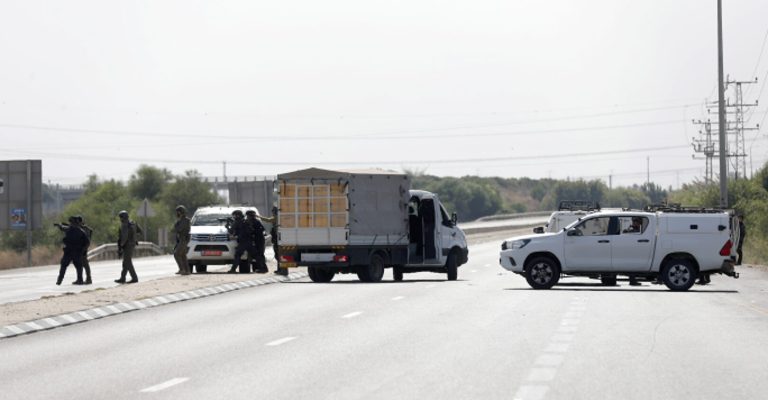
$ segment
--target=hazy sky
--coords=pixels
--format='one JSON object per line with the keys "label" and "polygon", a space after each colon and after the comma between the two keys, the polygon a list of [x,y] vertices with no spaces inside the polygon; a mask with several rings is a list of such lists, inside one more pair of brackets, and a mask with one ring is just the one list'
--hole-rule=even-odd
{"label": "hazy sky", "polygon": [[[305,167],[414,169],[437,175],[465,175],[604,179],[613,174],[613,185],[643,183],[649,159],[652,182],[675,186],[704,176],[704,160],[693,160],[691,142],[700,128],[690,121],[707,117],[705,100],[717,101],[716,0],[476,0],[470,1],[374,0],[68,1],[0,0],[0,159],[42,159],[45,182],[79,184],[92,172],[104,178],[126,179],[142,163],[168,168],[177,173],[194,168],[206,176],[223,175],[223,161],[229,176],[272,175]],[[725,69],[731,78],[745,81],[760,77],[757,84],[743,86],[745,102],[763,101],[747,113],[749,126],[765,121],[768,110],[768,42],[768,0],[724,0]],[[747,149],[755,169],[768,161],[768,129],[746,132]]]}

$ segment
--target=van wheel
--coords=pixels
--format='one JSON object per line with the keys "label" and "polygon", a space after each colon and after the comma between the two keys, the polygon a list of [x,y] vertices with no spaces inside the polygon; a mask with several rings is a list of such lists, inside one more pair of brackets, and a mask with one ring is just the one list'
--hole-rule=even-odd
{"label": "van wheel", "polygon": [[617,276],[614,274],[601,274],[600,278],[602,285],[607,286],[616,286],[617,284]]}
{"label": "van wheel", "polygon": [[672,291],[686,291],[692,287],[695,282],[697,274],[692,262],[687,259],[670,259],[663,265],[661,272],[661,278],[665,285]]}
{"label": "van wheel", "polygon": [[453,251],[451,251],[448,256],[446,263],[447,281],[453,281],[457,280],[458,270],[458,265],[456,253]]}
{"label": "van wheel", "polygon": [[528,284],[534,289],[549,289],[559,281],[560,273],[559,267],[551,257],[536,257],[528,262],[525,269],[525,274]]}
{"label": "van wheel", "polygon": [[357,274],[360,281],[367,282],[379,282],[383,278],[384,270],[384,260],[381,255],[377,254],[373,254],[371,258],[369,265],[365,266],[358,267],[358,271]]}
{"label": "van wheel", "polygon": [[404,277],[404,273],[402,267],[396,266],[394,267],[393,268],[393,277],[394,281],[402,281]]}
{"label": "van wheel", "polygon": [[323,270],[315,267],[308,267],[308,274],[310,278],[313,282],[320,283],[327,283],[331,281],[335,275],[335,273],[330,271]]}

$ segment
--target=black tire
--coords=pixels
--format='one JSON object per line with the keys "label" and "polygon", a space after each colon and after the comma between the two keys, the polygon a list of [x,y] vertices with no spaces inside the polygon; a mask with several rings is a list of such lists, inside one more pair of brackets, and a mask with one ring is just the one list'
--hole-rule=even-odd
{"label": "black tire", "polygon": [[401,267],[395,266],[397,267],[393,267],[393,277],[394,281],[403,281],[404,276],[403,267]]}
{"label": "black tire", "polygon": [[607,286],[616,286],[617,284],[617,276],[614,274],[601,274],[600,278],[602,285]]}
{"label": "black tire", "polygon": [[365,266],[358,267],[358,271],[357,274],[360,281],[367,282],[379,282],[383,278],[384,272],[384,260],[382,256],[378,254],[373,254],[371,258],[369,265]]}
{"label": "black tire", "polygon": [[457,280],[458,274],[458,262],[456,254],[454,251],[451,251],[448,256],[446,261],[446,265],[447,281],[453,281]]}
{"label": "black tire", "polygon": [[560,273],[559,265],[550,257],[535,257],[528,262],[525,269],[525,274],[528,284],[534,289],[549,289],[559,281]]}
{"label": "black tire", "polygon": [[693,264],[689,259],[670,259],[662,266],[661,273],[662,282],[672,291],[686,291],[692,287],[698,274]]}
{"label": "black tire", "polygon": [[335,273],[330,271],[323,270],[315,267],[308,267],[308,273],[310,278],[313,282],[320,283],[327,283],[331,281],[335,275]]}

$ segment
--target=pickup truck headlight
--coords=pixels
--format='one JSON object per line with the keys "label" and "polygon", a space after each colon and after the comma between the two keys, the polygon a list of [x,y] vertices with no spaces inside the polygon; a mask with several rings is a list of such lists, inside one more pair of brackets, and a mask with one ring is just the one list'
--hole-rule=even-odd
{"label": "pickup truck headlight", "polygon": [[504,241],[501,246],[502,250],[519,249],[520,249],[526,246],[531,240],[532,239],[523,239],[519,240],[509,241]]}

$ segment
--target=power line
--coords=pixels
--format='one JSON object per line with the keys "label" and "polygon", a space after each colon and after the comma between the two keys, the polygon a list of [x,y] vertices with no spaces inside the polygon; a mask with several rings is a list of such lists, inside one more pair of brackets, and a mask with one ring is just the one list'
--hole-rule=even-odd
{"label": "power line", "polygon": [[[478,158],[456,159],[421,160],[397,161],[386,160],[382,161],[310,161],[306,160],[284,161],[247,161],[227,160],[227,164],[242,165],[276,166],[297,165],[348,165],[353,166],[358,165],[381,165],[428,164],[461,164],[521,160],[532,160],[583,157],[617,154],[644,153],[689,148],[689,145],[628,149],[593,152],[530,156],[511,156]],[[11,153],[24,153],[30,156],[38,157],[115,162],[145,162],[187,164],[221,164],[221,161],[160,159],[144,158],[134,158],[114,156],[103,156],[31,152],[12,150],[0,150],[0,152]]]}

